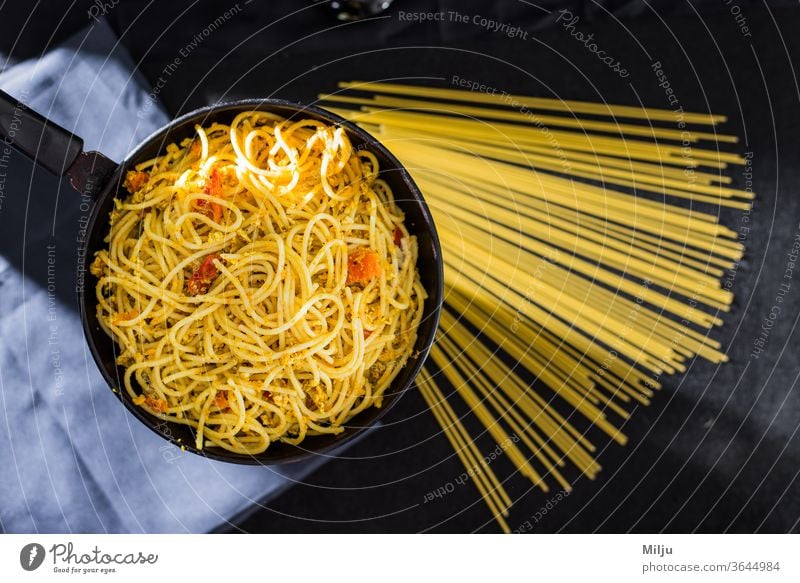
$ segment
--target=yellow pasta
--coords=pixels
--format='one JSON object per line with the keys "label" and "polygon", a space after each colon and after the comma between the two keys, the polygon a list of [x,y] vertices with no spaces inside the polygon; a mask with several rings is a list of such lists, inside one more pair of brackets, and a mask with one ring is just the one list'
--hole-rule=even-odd
{"label": "yellow pasta", "polygon": [[383,394],[407,360],[414,345],[425,296],[417,271],[417,240],[408,233],[389,186],[380,177],[377,159],[368,151],[355,151],[344,129],[312,120],[288,121],[262,111],[241,112],[230,124],[196,128],[196,138],[168,146],[164,156],[141,163],[125,180],[131,196],[115,201],[107,250],[99,251],[91,269],[97,281],[98,316],[103,328],[120,346],[118,363],[125,367],[124,388],[136,403],[158,417],[196,428],[196,448],[216,447],[243,454],[258,454],[277,441],[299,444],[308,435],[340,432],[344,423],[367,407],[380,406]]}
{"label": "yellow pasta", "polygon": [[[629,117],[634,119],[674,121],[674,112],[666,110],[576,101],[567,101],[559,99],[534,97],[506,93],[498,94],[445,88],[427,87],[381,82],[350,81],[338,83],[340,88],[365,90],[391,94],[408,95],[418,98],[430,98],[490,104],[500,104],[512,102],[534,109],[619,117]],[[686,123],[703,124],[715,124],[726,121],[726,116],[687,113],[685,117]]]}
{"label": "yellow pasta", "polygon": [[[446,292],[439,335],[419,388],[467,468],[473,468],[481,455],[446,400],[443,387],[452,387],[487,433],[492,436],[521,475],[546,492],[552,483],[569,492],[571,467],[592,480],[600,470],[588,427],[594,427],[621,445],[628,440],[619,428],[635,404],[647,405],[661,386],[660,376],[684,371],[695,356],[719,363],[728,360],[722,345],[708,334],[732,304],[733,294],[720,281],[744,253],[736,232],[719,222],[720,208],[749,210],[754,194],[731,186],[732,178],[721,173],[730,165],[745,163],[741,155],[719,151],[718,143],[737,143],[737,137],[689,128],[683,133],[657,124],[676,121],[671,111],[387,83],[353,82],[340,83],[341,88],[362,93],[322,94],[324,102],[360,108],[335,110],[378,135],[411,172],[431,207],[443,247]],[[485,468],[476,486],[503,530],[509,530],[495,475]],[[726,120],[723,116],[686,113],[686,124],[714,125]]]}

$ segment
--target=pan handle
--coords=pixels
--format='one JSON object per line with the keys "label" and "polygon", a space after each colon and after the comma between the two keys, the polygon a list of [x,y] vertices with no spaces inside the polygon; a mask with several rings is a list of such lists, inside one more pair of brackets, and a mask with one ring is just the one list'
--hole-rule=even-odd
{"label": "pan handle", "polygon": [[20,151],[57,176],[69,176],[72,186],[78,191],[92,195],[99,192],[118,165],[98,152],[84,152],[82,139],[32,110],[9,94],[0,89],[0,136],[6,144]]}

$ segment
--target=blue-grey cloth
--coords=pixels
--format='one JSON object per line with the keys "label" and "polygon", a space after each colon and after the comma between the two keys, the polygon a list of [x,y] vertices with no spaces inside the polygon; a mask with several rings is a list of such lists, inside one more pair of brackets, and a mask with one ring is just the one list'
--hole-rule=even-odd
{"label": "blue-grey cloth", "polygon": [[[0,422],[0,529],[6,532],[199,532],[211,530],[258,501],[262,502],[316,467],[322,459],[279,467],[254,467],[225,464],[183,452],[156,436],[128,413],[108,389],[91,358],[69,290],[63,290],[64,273],[75,269],[75,231],[86,211],[68,185],[35,169],[18,156],[10,162],[6,151],[0,147],[0,232]],[[99,22],[39,59],[20,63],[0,73],[0,87],[59,124],[84,138],[87,150],[96,149],[119,161],[142,138],[167,121],[166,113],[148,97],[151,92],[108,26]],[[15,246],[16,230],[22,232]]]}

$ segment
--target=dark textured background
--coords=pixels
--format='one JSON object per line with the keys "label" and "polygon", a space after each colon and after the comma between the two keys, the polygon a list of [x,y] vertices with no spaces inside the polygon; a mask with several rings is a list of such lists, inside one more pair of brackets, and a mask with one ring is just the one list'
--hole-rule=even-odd
{"label": "dark textured background", "polygon": [[[493,464],[515,502],[509,524],[517,528],[546,505],[550,507],[533,529],[542,532],[633,531],[770,532],[797,531],[800,514],[799,364],[797,322],[800,311],[800,275],[795,273],[764,353],[753,359],[753,343],[773,305],[787,267],[787,252],[800,229],[798,110],[800,95],[793,62],[800,54],[800,11],[793,2],[710,1],[706,2],[502,2],[397,0],[383,19],[349,24],[338,23],[325,8],[298,1],[262,2],[254,0],[207,38],[169,75],[159,97],[172,115],[222,99],[250,96],[275,96],[309,102],[341,80],[462,76],[517,93],[665,107],[667,101],[649,64],[660,61],[684,109],[727,114],[731,120],[722,129],[744,138],[734,151],[753,153],[754,188],[759,197],[746,225],[737,213],[725,213],[731,227],[747,226],[747,256],[733,277],[736,300],[724,326],[714,334],[728,347],[731,361],[720,367],[698,360],[685,375],[669,378],[651,406],[637,411],[624,429],[631,443],[623,449],[593,434],[604,469],[595,483],[579,478],[570,497],[548,505],[552,496],[535,490],[502,459]],[[497,531],[472,484],[458,486],[444,498],[424,504],[426,494],[458,478],[463,469],[417,393],[411,390],[388,416],[386,425],[281,497],[224,529],[257,532],[400,531]],[[234,2],[171,3],[125,0],[109,9],[108,18],[150,82],[155,84],[167,65],[192,38]],[[4,6],[0,50],[18,58],[29,57],[86,24],[89,2],[46,2],[16,15]],[[398,21],[397,12],[424,9],[479,14],[524,28],[529,40],[511,40],[473,25],[449,23],[416,24]],[[564,7],[581,16],[578,29],[594,33],[597,44],[623,62],[632,75],[623,81],[554,23],[552,12]],[[745,16],[752,37],[742,36],[731,9]],[[736,185],[745,186],[741,168],[730,170]],[[480,426],[469,417],[466,424],[477,431]],[[488,452],[491,440],[479,441]]]}

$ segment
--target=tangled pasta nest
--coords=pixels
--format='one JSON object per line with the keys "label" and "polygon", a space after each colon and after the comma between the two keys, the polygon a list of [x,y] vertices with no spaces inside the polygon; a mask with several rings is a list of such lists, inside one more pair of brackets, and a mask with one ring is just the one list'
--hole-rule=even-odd
{"label": "tangled pasta nest", "polygon": [[97,278],[97,311],[102,327],[121,347],[117,362],[125,368],[124,387],[136,404],[159,417],[196,428],[196,448],[212,445],[247,455],[265,451],[274,440],[298,444],[308,435],[340,432],[344,423],[367,407],[380,406],[382,396],[412,353],[426,295],[417,272],[417,241],[408,232],[388,184],[380,178],[377,159],[369,151],[355,151],[344,129],[309,119],[290,122],[267,112],[251,111],[240,113],[230,124],[196,128],[196,137],[168,146],[165,155],[140,164],[126,176],[124,185],[131,195],[115,202],[107,248],[97,253],[90,270]]}

